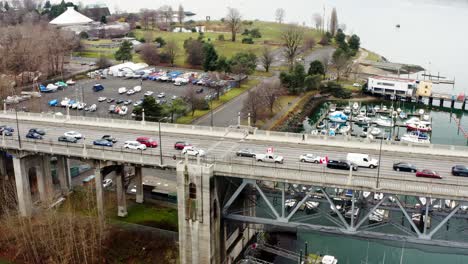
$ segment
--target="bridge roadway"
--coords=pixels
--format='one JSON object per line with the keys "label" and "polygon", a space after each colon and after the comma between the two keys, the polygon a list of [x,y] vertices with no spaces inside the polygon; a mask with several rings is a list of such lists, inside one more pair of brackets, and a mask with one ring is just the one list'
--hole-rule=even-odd
{"label": "bridge roadway", "polygon": [[[368,153],[378,158],[379,144],[321,139],[317,138],[303,140],[296,137],[286,137],[276,134],[268,136],[246,135],[244,130],[205,127],[200,129],[189,126],[175,127],[169,124],[161,124],[162,132],[163,164],[172,167],[182,159],[181,152],[173,148],[175,141],[186,141],[197,147],[205,150],[207,155],[200,161],[215,165],[215,175],[262,180],[284,181],[298,183],[324,185],[335,187],[371,190],[376,188],[378,169],[360,168],[350,176],[349,171],[331,170],[320,164],[304,164],[299,161],[299,155],[306,153],[313,153],[319,155],[327,155],[331,159],[344,158],[348,152]],[[134,140],[139,136],[150,136],[159,141],[157,124],[148,123],[144,125],[136,121],[99,119],[97,123],[95,118],[74,118],[68,119],[18,113],[20,132],[23,150],[66,155],[72,157],[109,160],[154,166],[160,166],[159,149],[149,149],[145,151],[132,151],[123,149],[123,141]],[[462,147],[434,146],[427,148],[390,145],[385,142],[382,146],[381,166],[379,184],[382,192],[428,196],[450,199],[468,200],[468,178],[456,177],[450,175],[451,167],[456,164],[468,164],[468,150]],[[243,148],[249,148],[258,153],[264,153],[268,147],[274,147],[276,154],[284,156],[285,160],[284,164],[262,164],[250,158],[236,157],[235,152]],[[410,161],[421,169],[426,168],[438,171],[444,179],[434,179],[416,178],[414,174],[393,171],[392,164],[398,161]],[[58,143],[56,138],[73,129],[83,134],[87,138],[76,144]],[[120,141],[111,148],[92,146],[92,141],[105,134],[110,134]],[[43,140],[25,140],[25,134],[31,128],[42,128],[47,133]],[[3,137],[0,146],[7,149],[19,149],[16,131],[12,137]],[[0,117],[0,125],[7,125],[17,128],[13,113],[2,113]],[[174,162],[172,158],[174,154],[177,158]]]}

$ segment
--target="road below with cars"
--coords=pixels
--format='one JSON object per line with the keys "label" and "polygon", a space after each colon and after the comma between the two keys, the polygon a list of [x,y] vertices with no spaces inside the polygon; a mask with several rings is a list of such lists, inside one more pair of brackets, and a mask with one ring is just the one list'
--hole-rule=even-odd
{"label": "road below with cars", "polygon": [[[306,163],[300,162],[300,156],[308,153],[324,157],[325,155],[330,160],[345,159],[348,152],[368,154],[373,158],[379,159],[379,151],[370,153],[365,150],[351,150],[338,147],[324,146],[316,146],[297,144],[269,143],[265,141],[238,140],[219,137],[206,137],[194,135],[163,133],[161,142],[157,132],[153,134],[125,128],[125,131],[103,132],[102,129],[89,127],[78,129],[65,123],[61,127],[49,126],[39,127],[32,122],[23,120],[19,123],[21,139],[26,140],[25,136],[31,128],[43,130],[45,134],[42,139],[36,141],[49,142],[57,142],[59,137],[70,131],[78,131],[84,138],[73,144],[83,144],[92,145],[94,141],[100,139],[105,135],[110,135],[118,141],[112,147],[94,146],[98,148],[112,148],[118,151],[122,149],[125,141],[134,141],[139,137],[148,137],[158,142],[158,147],[142,150],[155,155],[155,159],[159,159],[159,149],[162,145],[163,156],[175,156],[177,161],[183,158],[182,151],[174,148],[175,142],[184,141],[194,147],[202,150],[205,154],[204,160],[208,162],[216,160],[220,161],[285,168],[321,171],[325,172],[330,171],[341,174],[345,177],[349,177],[349,171],[330,169],[321,164]],[[451,167],[458,164],[468,165],[468,159],[460,157],[448,157],[444,156],[389,152],[383,151],[380,160],[380,169],[376,168],[372,169],[360,167],[356,173],[365,176],[376,177],[380,173],[380,178],[405,179],[409,177],[416,178],[415,173],[393,171],[393,163],[404,161],[414,164],[418,170],[429,169],[437,171],[443,179],[434,179],[420,178],[421,181],[444,181],[454,183],[468,183],[468,178],[451,176]],[[259,162],[253,158],[236,156],[236,152],[242,149],[250,149],[257,154],[265,154],[269,150],[285,159],[282,164]],[[0,125],[7,125],[17,129],[14,120],[0,120]],[[16,139],[17,135],[15,130],[12,136],[7,138]]]}

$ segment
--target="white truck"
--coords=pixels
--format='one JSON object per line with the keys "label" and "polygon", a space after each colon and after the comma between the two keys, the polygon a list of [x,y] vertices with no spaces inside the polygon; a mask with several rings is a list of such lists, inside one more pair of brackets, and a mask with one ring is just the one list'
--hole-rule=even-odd
{"label": "white truck", "polygon": [[346,159],[350,162],[354,163],[355,164],[359,167],[362,167],[375,168],[379,166],[379,160],[371,158],[368,154],[350,153],[348,153]]}
{"label": "white truck", "polygon": [[274,163],[283,164],[284,160],[285,159],[281,156],[276,155],[272,154],[257,154],[255,157],[258,162],[265,162]]}

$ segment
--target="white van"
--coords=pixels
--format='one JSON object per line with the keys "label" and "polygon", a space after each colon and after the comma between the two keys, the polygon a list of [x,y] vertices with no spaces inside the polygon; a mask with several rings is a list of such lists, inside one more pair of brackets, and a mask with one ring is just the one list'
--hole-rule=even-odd
{"label": "white van", "polygon": [[353,163],[360,167],[377,168],[375,167],[379,166],[379,160],[375,159],[373,159],[367,154],[352,153],[348,153],[346,158],[348,161]]}

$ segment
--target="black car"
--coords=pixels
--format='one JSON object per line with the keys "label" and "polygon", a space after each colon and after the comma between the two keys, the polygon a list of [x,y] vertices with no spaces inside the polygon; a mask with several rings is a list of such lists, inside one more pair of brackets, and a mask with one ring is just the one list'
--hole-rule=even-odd
{"label": "black car", "polygon": [[468,166],[462,165],[454,165],[456,166],[452,167],[452,175],[457,176],[468,176]]}
{"label": "black car", "polygon": [[125,102],[125,100],[123,99],[118,99],[116,102],[116,104],[121,104]]}
{"label": "black car", "polygon": [[64,136],[60,136],[58,139],[59,142],[73,143],[77,143],[78,139],[74,138],[75,137]]}
{"label": "black car", "polygon": [[236,152],[236,154],[237,156],[242,157],[254,157],[257,155],[250,149],[242,149]]}
{"label": "black car", "polygon": [[44,130],[36,128],[31,128],[29,131],[29,133],[36,133],[42,136],[44,136],[46,134]]}
{"label": "black car", "polygon": [[111,103],[115,101],[115,99],[113,98],[109,98],[105,101],[108,103]]}
{"label": "black car", "polygon": [[396,171],[413,172],[413,173],[417,172],[417,170],[416,166],[407,162],[398,162],[393,164],[393,169]]}
{"label": "black car", "polygon": [[337,169],[346,170],[350,170],[351,166],[353,171],[357,171],[358,170],[358,166],[348,161],[344,160],[329,160],[327,164],[327,168]]}
{"label": "black car", "polygon": [[199,94],[203,93],[204,89],[202,88],[200,88],[196,90],[196,93]]}
{"label": "black car", "polygon": [[118,140],[110,135],[105,135],[101,138],[104,140],[111,141],[109,142],[116,143],[117,141]]}
{"label": "black car", "polygon": [[0,135],[11,136],[14,134],[10,131],[4,128],[0,128]]}
{"label": "black car", "polygon": [[38,134],[39,133],[30,132],[28,134],[27,132],[26,138],[33,139],[41,139],[43,138],[42,135]]}

